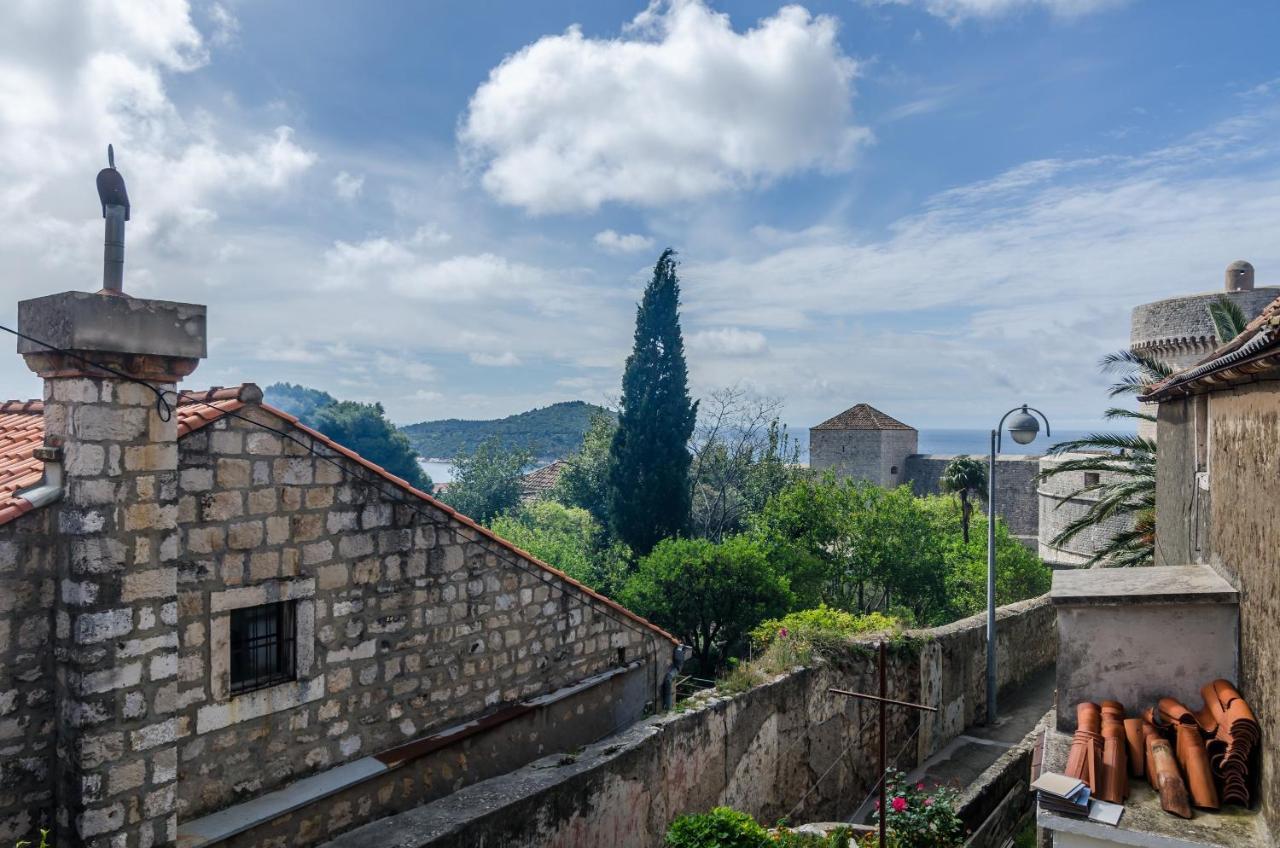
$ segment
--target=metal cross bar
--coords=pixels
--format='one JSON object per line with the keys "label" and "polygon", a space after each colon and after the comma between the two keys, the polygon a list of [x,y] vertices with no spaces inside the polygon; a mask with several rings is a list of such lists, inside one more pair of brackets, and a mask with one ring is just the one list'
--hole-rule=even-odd
{"label": "metal cross bar", "polygon": [[877,702],[879,706],[879,807],[878,817],[880,848],[886,848],[887,840],[887,801],[885,776],[887,769],[887,706],[892,704],[922,711],[937,712],[937,708],[888,698],[886,677],[887,657],[886,643],[882,640],[878,646],[878,662],[879,696],[830,688],[830,693]]}

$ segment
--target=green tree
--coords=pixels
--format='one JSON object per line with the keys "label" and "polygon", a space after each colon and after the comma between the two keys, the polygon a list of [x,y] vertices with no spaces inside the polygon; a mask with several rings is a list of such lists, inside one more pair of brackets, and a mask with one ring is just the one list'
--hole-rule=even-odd
{"label": "green tree", "polygon": [[970,526],[973,507],[969,496],[983,497],[988,484],[987,469],[983,463],[966,455],[961,455],[948,463],[940,479],[940,487],[943,491],[957,494],[961,503],[962,529],[963,542],[967,544],[970,539]]}
{"label": "green tree", "polygon": [[[1055,444],[1049,452],[1052,456],[1079,452],[1087,455],[1064,459],[1041,473],[1041,480],[1064,474],[1086,473],[1086,483],[1071,492],[1068,497],[1093,501],[1087,511],[1065,527],[1050,541],[1053,546],[1063,546],[1082,533],[1098,524],[1120,520],[1124,528],[1113,533],[1085,565],[1139,566],[1153,563],[1155,538],[1156,444],[1153,439],[1127,433],[1092,433],[1084,438]],[[1120,373],[1120,379],[1109,388],[1111,397],[1146,394],[1156,383],[1172,375],[1172,369],[1163,362],[1126,350],[1109,354],[1100,361],[1103,373]],[[1220,335],[1231,332],[1231,324],[1241,324],[1242,316],[1229,314],[1232,310],[1221,308],[1216,316],[1212,305],[1209,312]],[[1154,417],[1149,414],[1122,408],[1111,408],[1104,413],[1107,419],[1154,423]],[[1087,482],[1095,474],[1097,482]]]}
{"label": "green tree", "polygon": [[718,544],[702,539],[669,538],[660,542],[644,557],[624,586],[620,600],[631,609],[671,630],[693,648],[701,671],[711,674],[731,652],[743,645],[748,632],[762,620],[785,613],[793,600],[786,578],[775,571],[762,548],[746,536],[734,536]]}
{"label": "green tree", "polygon": [[610,542],[602,527],[587,510],[544,499],[531,502],[495,518],[490,526],[493,531],[503,538],[590,587],[610,596],[616,594],[626,576],[630,553],[620,544]]}
{"label": "green tree", "polygon": [[[926,624],[938,624],[975,614],[986,607],[987,552],[985,535],[986,517],[980,514],[975,522],[982,531],[966,542],[961,533],[962,509],[955,499],[942,496],[929,496],[920,500],[940,541],[940,570],[944,576],[947,604]],[[1052,572],[1027,546],[1011,535],[1006,524],[997,517],[996,530],[996,602],[1001,605],[1041,595],[1050,589]]]}
{"label": "green tree", "polygon": [[[838,608],[861,613],[902,606],[919,622],[933,619],[946,602],[938,539],[926,514],[907,486],[887,490],[862,481],[838,480],[829,473],[823,477],[797,480],[780,491],[753,520],[753,532],[785,573],[791,574],[795,590],[805,606],[815,606],[818,599]],[[812,593],[815,583],[819,586],[816,601]]]}
{"label": "green tree", "polygon": [[755,397],[738,388],[727,388],[713,393],[699,404],[699,421],[691,446],[691,535],[717,540],[743,531],[750,515],[759,511],[767,500],[797,476],[799,449],[780,421],[781,401]]}
{"label": "green tree", "polygon": [[380,403],[367,404],[350,401],[340,401],[318,408],[312,415],[312,425],[323,434],[423,491],[431,492],[432,481],[418,463],[418,456],[405,436],[388,420]]}
{"label": "green tree", "polygon": [[660,256],[637,310],[633,352],[627,359],[623,377],[619,425],[612,442],[608,472],[610,523],[616,535],[639,555],[647,554],[662,539],[680,535],[687,530],[690,512],[689,470],[691,459],[687,446],[696,421],[697,405],[689,396],[683,342],[679,319],[679,288],[674,251],[668,248]]}
{"label": "green tree", "polygon": [[578,450],[566,458],[564,466],[550,494],[551,498],[565,504],[586,509],[601,526],[607,526],[609,520],[608,499],[608,474],[610,449],[617,426],[615,417],[604,409],[592,416],[588,429]]}
{"label": "green tree", "polygon": [[452,466],[454,481],[449,484],[441,496],[446,503],[475,520],[487,524],[497,516],[518,506],[521,496],[520,478],[531,461],[529,451],[504,448],[497,437],[492,437],[478,444],[474,451],[461,453],[454,460]]}

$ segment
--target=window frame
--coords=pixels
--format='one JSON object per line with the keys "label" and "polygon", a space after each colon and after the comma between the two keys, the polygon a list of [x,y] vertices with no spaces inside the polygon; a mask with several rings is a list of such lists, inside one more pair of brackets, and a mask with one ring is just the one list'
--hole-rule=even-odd
{"label": "window frame", "polygon": [[229,690],[234,697],[295,680],[297,673],[297,600],[286,600],[231,610],[229,625]]}

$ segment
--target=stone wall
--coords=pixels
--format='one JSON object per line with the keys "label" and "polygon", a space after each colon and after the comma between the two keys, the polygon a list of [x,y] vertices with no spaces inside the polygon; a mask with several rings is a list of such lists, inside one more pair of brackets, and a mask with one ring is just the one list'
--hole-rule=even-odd
{"label": "stone wall", "polygon": [[1280,615],[1280,502],[1280,383],[1271,381],[1209,395],[1209,478],[1212,497],[1209,507],[1208,554],[1210,563],[1240,591],[1240,688],[1259,720],[1262,732],[1260,783],[1263,815],[1273,835],[1280,835],[1280,765],[1277,755],[1280,732],[1280,644],[1276,624]]}
{"label": "stone wall", "polygon": [[[507,775],[472,786],[436,802],[352,831],[330,843],[335,848],[395,845],[404,848],[570,848],[599,845],[614,848],[658,848],[667,825],[676,816],[725,804],[747,811],[762,821],[834,820],[852,814],[876,780],[877,709],[868,703],[829,694],[831,686],[868,692],[876,687],[873,646],[864,643],[819,666],[795,671],[734,697],[714,697],[637,725],[569,756],[551,756]],[[891,650],[887,677],[891,696],[940,706],[939,717],[922,725],[917,713],[890,709],[890,753],[899,767],[908,768],[939,748],[985,709],[985,640],[981,615],[945,627],[911,633]],[[1053,662],[1057,646],[1053,607],[1043,597],[1001,609],[997,642],[1002,687],[1014,686]]]}
{"label": "stone wall", "polygon": [[[1033,539],[1037,536],[1039,524],[1039,506],[1036,491],[1039,458],[1034,456],[1006,455],[997,456],[996,486],[998,515],[1005,521],[1013,535]],[[915,454],[906,459],[907,477],[917,496],[941,493],[940,480],[946,467],[957,456]],[[980,461],[987,463],[987,456],[974,456]],[[985,511],[985,505],[979,503],[978,508]]]}
{"label": "stone wall", "polygon": [[[224,418],[181,440],[180,523],[179,809],[183,820],[214,811],[300,778],[392,747],[538,694],[552,691],[621,664],[670,652],[660,635],[526,559],[451,514],[387,484],[377,487],[356,481],[298,445],[241,420]],[[227,694],[226,621],[229,609],[287,599],[298,602],[298,680],[235,697]],[[241,412],[274,427],[288,426],[265,410],[247,407]],[[656,698],[659,683],[656,662],[650,662],[649,698]],[[340,456],[343,466],[371,475]],[[318,441],[313,449],[337,457]]]}
{"label": "stone wall", "polygon": [[[1064,546],[1054,546],[1051,541],[1072,522],[1084,515],[1099,500],[1096,493],[1076,495],[1086,484],[1085,472],[1065,472],[1040,481],[1037,490],[1040,517],[1038,539],[1039,557],[1052,567],[1076,567],[1085,563],[1117,533],[1130,529],[1134,524],[1131,516],[1112,516],[1085,529]],[[1050,469],[1063,461],[1084,458],[1087,454],[1064,454],[1042,458],[1039,464],[1042,471]],[[1097,479],[1101,482],[1113,482],[1119,475],[1103,472]]]}
{"label": "stone wall", "polygon": [[54,630],[55,568],[53,557],[53,516],[49,510],[38,510],[22,516],[0,529],[0,542],[0,845],[9,846],[43,826],[52,826],[54,726],[53,652],[47,649]]}
{"label": "stone wall", "polygon": [[918,434],[916,430],[880,430],[860,429],[834,430],[812,429],[810,433],[810,467],[817,471],[833,470],[838,477],[869,481],[881,486],[892,487],[908,481],[907,458],[917,450]]}

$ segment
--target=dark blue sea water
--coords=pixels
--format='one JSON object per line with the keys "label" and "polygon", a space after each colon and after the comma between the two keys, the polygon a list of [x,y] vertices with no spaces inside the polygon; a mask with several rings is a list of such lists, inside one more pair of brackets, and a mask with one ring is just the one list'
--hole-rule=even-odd
{"label": "dark blue sea water", "polygon": [[[990,431],[961,429],[926,429],[919,432],[919,449],[920,453],[949,455],[966,454],[985,457],[990,451]],[[1060,431],[1054,430],[1051,438],[1046,438],[1042,431],[1032,443],[1024,446],[1017,444],[1005,433],[1002,438],[1001,453],[1026,455],[1047,453],[1051,445],[1061,442],[1086,437],[1087,431]]]}

